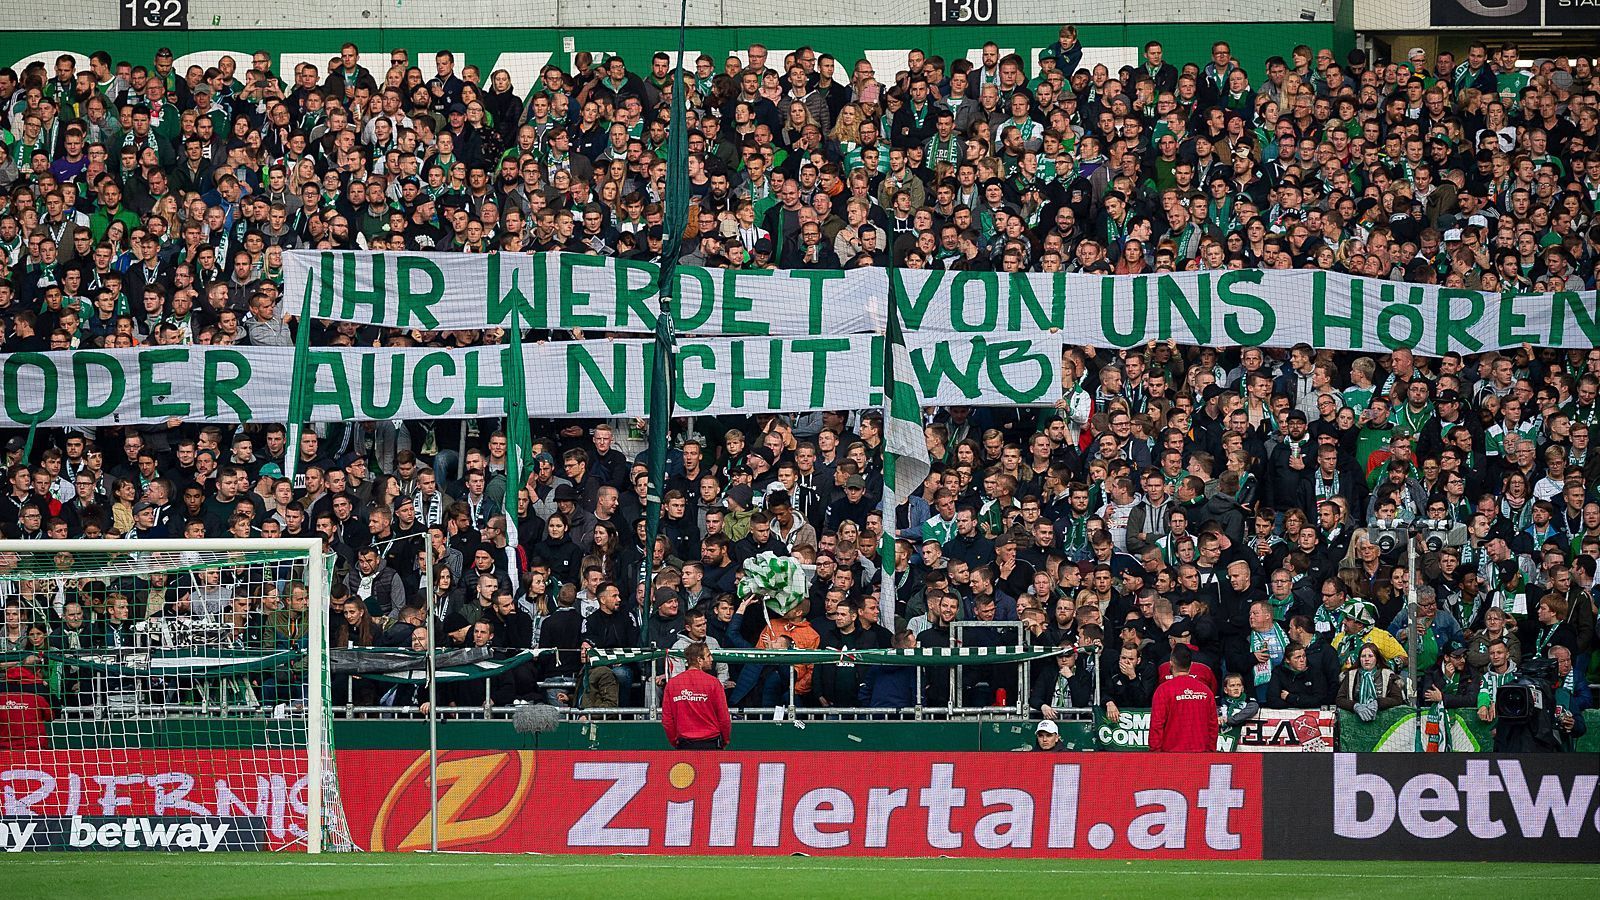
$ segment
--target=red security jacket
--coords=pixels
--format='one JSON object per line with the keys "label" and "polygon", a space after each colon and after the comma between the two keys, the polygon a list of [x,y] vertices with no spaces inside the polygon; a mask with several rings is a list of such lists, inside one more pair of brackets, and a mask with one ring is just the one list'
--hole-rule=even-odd
{"label": "red security jacket", "polygon": [[1205,683],[1192,675],[1184,674],[1169,679],[1158,687],[1153,697],[1149,744],[1152,751],[1177,752],[1210,752],[1216,750],[1218,737],[1218,715],[1215,695]]}
{"label": "red security jacket", "polygon": [[29,750],[48,748],[49,724],[55,715],[47,697],[41,693],[44,689],[41,679],[26,667],[18,665],[7,671],[0,685],[0,750]]}
{"label": "red security jacket", "polygon": [[716,677],[700,669],[688,669],[672,678],[666,683],[663,700],[663,721],[670,744],[675,747],[683,740],[702,740],[719,737],[724,747],[731,741],[731,720],[723,685]]}

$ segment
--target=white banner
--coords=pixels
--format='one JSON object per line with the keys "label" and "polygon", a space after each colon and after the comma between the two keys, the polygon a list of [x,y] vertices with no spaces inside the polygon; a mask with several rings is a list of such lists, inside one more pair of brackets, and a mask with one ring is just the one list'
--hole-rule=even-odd
{"label": "white banner", "polygon": [[[906,332],[1015,335],[1059,331],[1066,343],[1118,349],[1157,340],[1203,345],[1311,346],[1379,353],[1406,347],[1428,356],[1521,346],[1587,347],[1600,344],[1595,292],[1505,295],[1402,283],[1312,270],[1236,270],[1132,276],[906,270],[900,315]],[[313,317],[421,330],[470,329],[507,324],[515,307],[530,327],[595,332],[653,332],[655,324],[654,264],[578,254],[491,255],[294,251],[287,253],[286,310],[295,314],[309,301]],[[674,319],[680,333],[743,335],[832,335],[883,332],[888,294],[887,271],[733,270],[678,267]]]}
{"label": "white banner", "polygon": [[[295,348],[182,346],[105,351],[0,354],[1,420],[10,425],[93,425],[163,422],[171,418],[212,422],[287,422],[295,367]],[[680,341],[677,347],[677,413],[687,415],[881,407],[882,336],[846,335],[833,337],[732,338]],[[307,399],[308,421],[460,418],[503,415],[503,346],[452,350],[312,348],[305,363],[313,374]],[[911,372],[896,376],[912,383],[923,405],[1049,405],[1059,397],[1060,337],[1047,334],[949,342],[932,335],[911,336]],[[637,339],[546,342],[523,346],[529,417],[647,416],[646,384],[654,342]]]}

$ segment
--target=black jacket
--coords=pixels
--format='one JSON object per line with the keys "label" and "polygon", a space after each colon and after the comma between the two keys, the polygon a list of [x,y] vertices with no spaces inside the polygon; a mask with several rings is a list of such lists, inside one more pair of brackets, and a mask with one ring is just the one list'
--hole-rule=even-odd
{"label": "black jacket", "polygon": [[1321,673],[1309,666],[1304,671],[1295,672],[1284,664],[1279,664],[1274,670],[1268,683],[1264,706],[1273,709],[1296,708],[1315,708],[1331,701],[1331,694],[1323,680]]}
{"label": "black jacket", "polygon": [[1119,668],[1113,667],[1107,670],[1103,684],[1102,702],[1115,702],[1119,708],[1145,708],[1150,706],[1156,684],[1156,673],[1153,666],[1142,663],[1136,667],[1134,678],[1128,678]]}
{"label": "black jacket", "polygon": [[1476,708],[1480,681],[1463,671],[1457,681],[1456,689],[1452,691],[1445,686],[1445,678],[1440,665],[1436,663],[1434,667],[1421,675],[1422,691],[1420,696],[1427,694],[1428,690],[1438,687],[1443,695],[1443,705],[1450,709]]}
{"label": "black jacket", "polygon": [[640,637],[637,628],[629,617],[619,607],[617,611],[609,614],[598,609],[583,620],[583,639],[598,648],[608,649],[637,647]]}
{"label": "black jacket", "polygon": [[[1037,666],[1029,698],[1030,710],[1036,715],[1040,714],[1040,708],[1045,705],[1054,705],[1053,701],[1059,670],[1052,660]],[[1068,691],[1072,708],[1086,708],[1093,702],[1093,686],[1091,677],[1081,661],[1068,680]]]}
{"label": "black jacket", "polygon": [[545,674],[568,676],[575,674],[581,666],[581,656],[579,652],[584,636],[585,623],[575,606],[558,609],[545,619],[541,625],[538,643],[539,648],[551,648],[561,651],[549,657],[544,669]]}

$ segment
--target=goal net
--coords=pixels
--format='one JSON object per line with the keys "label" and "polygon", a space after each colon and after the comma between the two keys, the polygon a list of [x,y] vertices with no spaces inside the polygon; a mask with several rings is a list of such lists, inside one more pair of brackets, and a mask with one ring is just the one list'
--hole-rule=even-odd
{"label": "goal net", "polygon": [[327,709],[326,635],[329,585],[319,541],[287,540],[148,540],[0,541],[0,602],[4,609],[0,682],[0,839],[4,849],[304,850],[351,849],[340,803]]}

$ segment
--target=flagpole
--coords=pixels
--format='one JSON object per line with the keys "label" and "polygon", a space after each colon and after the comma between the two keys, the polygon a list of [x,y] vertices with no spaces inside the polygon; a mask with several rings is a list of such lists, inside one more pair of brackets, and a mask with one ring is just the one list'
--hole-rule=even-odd
{"label": "flagpole", "polygon": [[666,182],[664,186],[662,251],[658,267],[657,291],[659,306],[648,395],[649,423],[647,458],[646,536],[642,577],[644,592],[639,621],[640,647],[647,646],[655,580],[654,549],[660,529],[660,517],[665,483],[668,442],[675,397],[673,347],[674,340],[671,305],[675,290],[675,273],[688,220],[689,192],[684,58],[686,54],[687,0],[681,0],[678,33],[678,58],[672,72],[672,94],[668,126]]}

